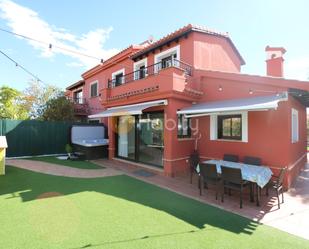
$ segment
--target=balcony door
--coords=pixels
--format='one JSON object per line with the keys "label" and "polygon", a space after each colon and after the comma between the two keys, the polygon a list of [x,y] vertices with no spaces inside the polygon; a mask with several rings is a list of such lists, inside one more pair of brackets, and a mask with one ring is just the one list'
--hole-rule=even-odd
{"label": "balcony door", "polygon": [[175,54],[168,56],[164,58],[162,58],[161,62],[161,66],[162,70],[163,68],[167,68],[173,66],[173,59],[176,59],[177,57],[177,55]]}
{"label": "balcony door", "polygon": [[83,94],[82,90],[77,90],[79,91],[75,91],[73,94],[73,97],[74,103],[79,104],[83,104]]}

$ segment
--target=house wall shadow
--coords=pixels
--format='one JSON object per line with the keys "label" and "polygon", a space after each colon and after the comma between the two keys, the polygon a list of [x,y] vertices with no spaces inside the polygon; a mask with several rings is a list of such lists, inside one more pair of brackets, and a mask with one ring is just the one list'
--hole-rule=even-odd
{"label": "house wall shadow", "polygon": [[[40,201],[39,197],[47,193],[61,193],[61,195],[68,195],[86,191],[91,191],[100,193],[143,205],[167,213],[192,225],[199,229],[207,228],[209,225],[227,230],[237,234],[241,233],[250,234],[256,229],[258,223],[243,217],[177,194],[172,192],[125,175],[91,179],[83,179],[54,176],[24,170],[8,166],[6,176],[0,176],[0,195],[11,194],[10,198],[21,198],[22,202],[35,201]],[[54,195],[44,195],[48,198],[58,198]]]}

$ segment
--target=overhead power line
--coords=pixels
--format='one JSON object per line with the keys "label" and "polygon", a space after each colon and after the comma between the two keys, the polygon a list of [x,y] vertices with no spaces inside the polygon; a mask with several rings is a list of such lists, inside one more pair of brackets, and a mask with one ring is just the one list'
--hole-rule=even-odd
{"label": "overhead power line", "polygon": [[30,75],[38,81],[44,83],[40,78],[33,73],[27,69],[22,65],[16,61],[4,52],[1,50],[0,49],[0,53],[9,60],[13,62],[15,65],[15,66],[20,68],[28,74]]}
{"label": "overhead power line", "polygon": [[32,37],[17,33],[1,28],[0,27],[0,31],[16,36],[32,41],[43,44],[47,45],[47,46],[49,49],[56,48],[60,50],[66,51],[66,52],[74,54],[81,56],[87,57],[93,59],[98,60],[102,63],[103,63],[103,59],[95,56],[86,54],[81,52],[66,48],[58,46],[54,44],[44,41],[43,41],[33,38]]}

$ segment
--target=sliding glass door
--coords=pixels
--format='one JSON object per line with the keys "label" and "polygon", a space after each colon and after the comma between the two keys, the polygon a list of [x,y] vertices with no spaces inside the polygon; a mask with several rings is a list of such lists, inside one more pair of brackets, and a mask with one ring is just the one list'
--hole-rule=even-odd
{"label": "sliding glass door", "polygon": [[138,145],[138,161],[143,163],[160,166],[163,166],[163,151],[164,147],[163,142],[163,128],[164,120],[162,111],[157,113],[147,113],[142,115],[139,120]]}
{"label": "sliding glass door", "polygon": [[140,116],[120,116],[118,119],[118,143],[117,148],[118,150],[117,155],[122,158],[124,158],[138,162],[156,166],[163,167],[163,156],[164,146],[163,141],[164,121],[163,112],[152,112],[150,113],[146,113]]}

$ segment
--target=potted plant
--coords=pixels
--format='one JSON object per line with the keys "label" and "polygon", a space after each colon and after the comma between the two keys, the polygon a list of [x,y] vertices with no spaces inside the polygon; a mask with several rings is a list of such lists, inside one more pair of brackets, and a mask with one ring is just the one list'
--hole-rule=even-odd
{"label": "potted plant", "polygon": [[66,144],[65,147],[65,149],[68,155],[68,158],[66,159],[70,159],[72,156],[73,149],[71,145],[70,144]]}

